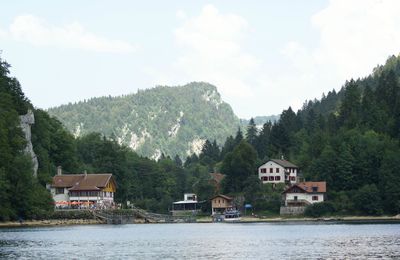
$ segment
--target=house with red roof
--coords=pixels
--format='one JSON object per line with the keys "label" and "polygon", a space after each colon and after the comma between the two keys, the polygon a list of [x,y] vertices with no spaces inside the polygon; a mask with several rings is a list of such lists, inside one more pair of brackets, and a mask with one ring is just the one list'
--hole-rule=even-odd
{"label": "house with red roof", "polygon": [[116,190],[116,183],[113,175],[109,173],[87,174],[86,172],[82,174],[62,174],[61,167],[57,167],[57,174],[52,178],[52,183],[48,186],[56,205],[78,205],[82,204],[91,205],[95,205],[103,207],[111,207],[114,203],[114,197]]}
{"label": "house with red roof", "polygon": [[282,193],[285,204],[285,206],[305,206],[316,203],[325,201],[326,187],[326,182],[322,181],[320,182],[302,182],[294,184],[289,187]]}

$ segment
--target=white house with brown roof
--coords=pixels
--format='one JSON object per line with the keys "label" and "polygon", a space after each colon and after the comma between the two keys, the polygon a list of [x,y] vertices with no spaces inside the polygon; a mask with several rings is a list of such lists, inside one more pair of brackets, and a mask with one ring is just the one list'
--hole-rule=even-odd
{"label": "white house with brown roof", "polygon": [[282,193],[286,208],[287,207],[298,207],[305,206],[316,203],[325,201],[326,186],[326,182],[302,182],[294,184],[289,187]]}
{"label": "white house with brown roof", "polygon": [[299,167],[292,163],[288,161],[281,159],[272,159],[261,165],[258,169],[258,175],[260,180],[264,183],[288,183],[295,184],[298,180],[298,175]]}
{"label": "white house with brown roof", "polygon": [[53,177],[52,182],[49,186],[49,188],[56,205],[79,205],[85,203],[88,205],[93,204],[104,207],[111,206],[114,202],[114,195],[116,191],[116,183],[112,174],[111,173],[93,174],[87,174],[86,172],[83,174],[62,174],[60,166],[57,170],[57,175]]}

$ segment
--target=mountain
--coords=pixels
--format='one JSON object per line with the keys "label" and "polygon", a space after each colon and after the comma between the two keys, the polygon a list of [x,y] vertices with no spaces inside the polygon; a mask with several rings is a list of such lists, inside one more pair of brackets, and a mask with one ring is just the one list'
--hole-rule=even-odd
{"label": "mountain", "polygon": [[49,109],[48,113],[56,117],[77,137],[93,132],[98,132],[112,138],[136,151],[142,155],[157,159],[163,154],[172,156],[179,155],[182,159],[193,153],[199,153],[206,139],[215,140],[219,143],[223,143],[227,137],[235,132],[240,124],[239,120],[233,112],[229,104],[223,102],[215,86],[202,82],[194,82],[186,85],[174,87],[162,86],[144,90],[140,90],[135,94],[116,97],[101,97]]}
{"label": "mountain", "polygon": [[[254,122],[258,128],[262,128],[264,124],[265,122],[266,124],[269,120],[272,123],[279,121],[280,115],[271,115],[269,116],[259,116],[253,117]],[[250,120],[248,119],[240,119],[241,126],[244,130],[246,129],[248,125]]]}

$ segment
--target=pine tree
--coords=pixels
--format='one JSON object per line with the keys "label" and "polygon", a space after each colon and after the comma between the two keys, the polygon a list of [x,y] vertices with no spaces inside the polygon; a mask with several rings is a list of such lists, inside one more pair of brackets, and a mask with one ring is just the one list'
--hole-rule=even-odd
{"label": "pine tree", "polygon": [[251,118],[247,127],[246,137],[246,141],[255,148],[256,148],[257,144],[257,137],[258,131],[255,123],[253,118]]}

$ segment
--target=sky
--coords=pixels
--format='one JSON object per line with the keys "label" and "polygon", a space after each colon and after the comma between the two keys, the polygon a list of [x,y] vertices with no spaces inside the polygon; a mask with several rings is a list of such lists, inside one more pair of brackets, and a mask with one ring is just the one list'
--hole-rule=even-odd
{"label": "sky", "polygon": [[390,55],[398,55],[400,51],[400,0],[359,0],[237,1],[233,0],[219,1],[151,1],[94,0],[26,1],[21,0],[0,2],[0,57],[12,65],[11,75],[18,78],[26,95],[37,108],[47,108],[94,97],[135,93],[140,89],[147,89],[159,85],[177,86],[196,81],[208,82],[216,86],[224,101],[230,104],[237,115],[242,118],[278,114],[290,106],[295,110],[299,109],[306,100],[321,98],[322,94],[334,89],[339,90],[347,80],[366,76],[379,64],[383,64]]}

